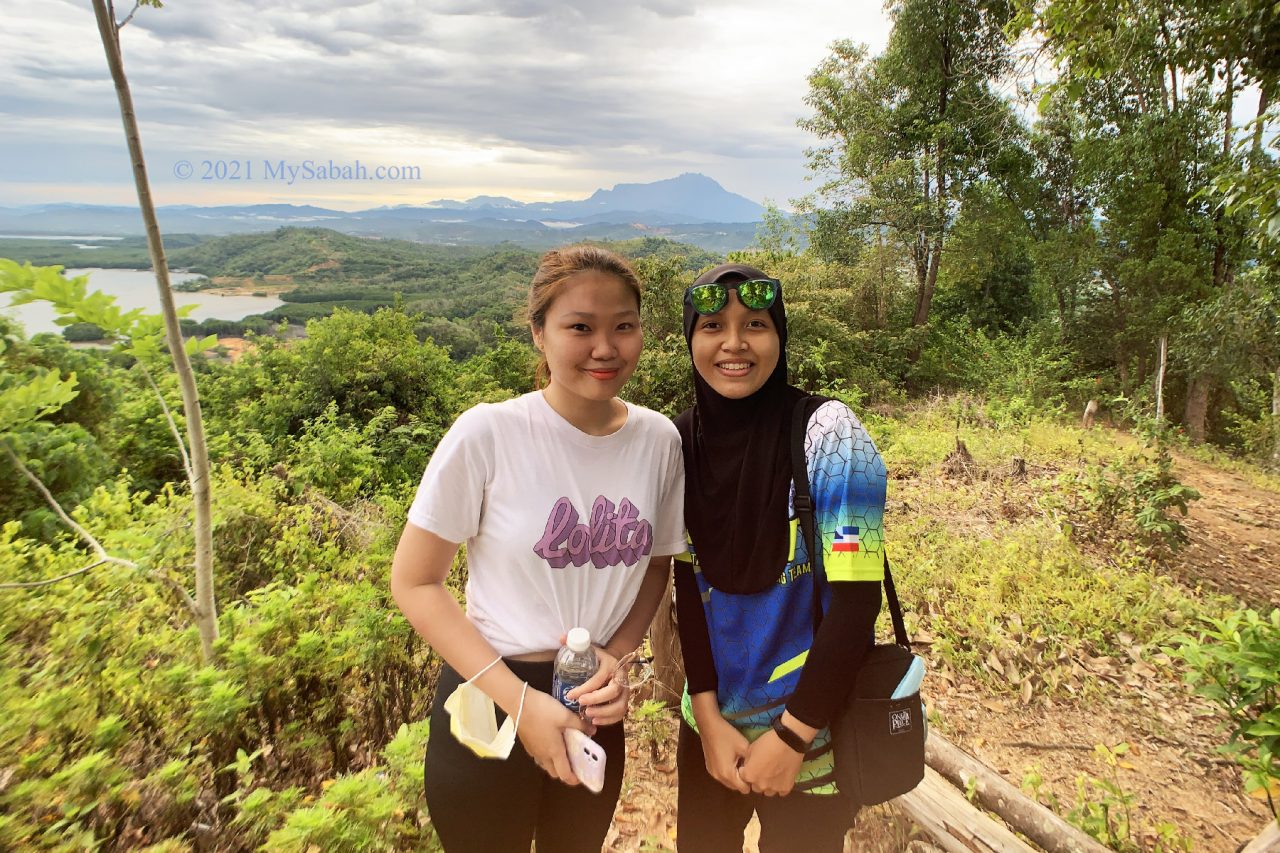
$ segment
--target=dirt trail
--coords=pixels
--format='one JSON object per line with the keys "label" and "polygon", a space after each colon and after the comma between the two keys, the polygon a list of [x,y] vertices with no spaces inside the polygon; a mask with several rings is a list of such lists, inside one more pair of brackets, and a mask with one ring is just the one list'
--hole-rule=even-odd
{"label": "dirt trail", "polygon": [[1212,589],[1235,597],[1248,606],[1265,609],[1280,607],[1280,493],[1259,487],[1238,475],[1183,456],[1175,456],[1175,472],[1182,482],[1200,492],[1201,499],[1192,503],[1186,523],[1191,542],[1181,554],[1176,572],[1180,579],[1192,586],[1201,583]]}
{"label": "dirt trail", "polygon": [[[1239,771],[1216,750],[1223,737],[1216,712],[1175,682],[1145,678],[1140,685],[1099,682],[1106,698],[1082,703],[1046,700],[1030,708],[990,695],[966,680],[935,695],[935,707],[944,714],[951,738],[1018,785],[1029,772],[1043,777],[1042,800],[1047,794],[1069,809],[1075,797],[1076,779],[1082,774],[1113,781],[1137,799],[1134,837],[1146,850],[1156,846],[1157,824],[1169,822],[1193,842],[1195,851],[1233,851],[1260,830],[1268,816],[1262,803],[1244,795]],[[1233,472],[1175,453],[1175,472],[1181,482],[1201,493],[1184,520],[1190,542],[1166,570],[1184,585],[1214,590],[1263,611],[1280,605],[1280,494]],[[1129,743],[1130,751],[1117,768],[1109,769],[1093,755],[1094,743]]]}

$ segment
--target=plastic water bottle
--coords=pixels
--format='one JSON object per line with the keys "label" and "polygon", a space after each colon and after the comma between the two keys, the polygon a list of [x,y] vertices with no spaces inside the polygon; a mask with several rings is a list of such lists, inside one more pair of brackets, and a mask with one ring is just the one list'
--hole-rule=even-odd
{"label": "plastic water bottle", "polygon": [[560,649],[555,659],[552,689],[552,695],[573,712],[580,713],[581,708],[578,702],[566,698],[565,694],[589,680],[598,670],[598,660],[588,631],[581,627],[572,629],[568,632],[566,645]]}

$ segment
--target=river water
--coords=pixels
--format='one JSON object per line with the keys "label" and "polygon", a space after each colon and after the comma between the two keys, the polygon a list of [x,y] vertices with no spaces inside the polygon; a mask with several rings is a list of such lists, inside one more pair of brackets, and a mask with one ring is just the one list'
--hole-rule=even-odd
{"label": "river water", "polygon": [[[139,308],[156,315],[161,311],[155,278],[151,270],[113,269],[72,269],[65,272],[67,276],[89,275],[89,291],[97,290],[115,297],[117,304],[125,311]],[[174,292],[175,304],[180,307],[191,304],[198,306],[187,317],[199,321],[210,319],[239,320],[251,315],[267,312],[283,304],[278,298],[246,295],[225,296],[208,293],[192,293]],[[40,301],[15,307],[8,305],[8,296],[0,293],[0,314],[19,320],[28,336],[43,332],[60,333],[61,329],[54,321],[56,314],[48,303]],[[171,272],[171,282],[176,284],[198,278],[197,274]]]}

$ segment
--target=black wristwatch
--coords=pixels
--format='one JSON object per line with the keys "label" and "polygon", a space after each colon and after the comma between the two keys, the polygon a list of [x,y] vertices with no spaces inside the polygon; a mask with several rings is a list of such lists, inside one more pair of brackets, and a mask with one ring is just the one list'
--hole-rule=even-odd
{"label": "black wristwatch", "polygon": [[773,720],[771,726],[774,732],[776,732],[784,744],[794,751],[803,755],[807,752],[810,744],[799,735],[786,726],[782,719],[781,714]]}

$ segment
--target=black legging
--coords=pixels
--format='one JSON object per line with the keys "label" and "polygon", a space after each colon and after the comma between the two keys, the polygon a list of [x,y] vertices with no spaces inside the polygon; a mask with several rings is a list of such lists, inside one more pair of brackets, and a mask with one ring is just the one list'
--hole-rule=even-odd
{"label": "black legging", "polygon": [[[535,765],[518,740],[507,760],[481,759],[453,738],[444,701],[463,680],[448,664],[443,665],[437,685],[424,768],[425,790],[429,816],[447,853],[528,853],[531,840],[536,837],[538,853],[600,853],[621,788],[625,759],[624,731],[621,723],[599,728],[593,738],[607,753],[604,790],[599,794],[554,780]],[[550,693],[553,663],[505,660],[508,667],[532,688]],[[499,726],[506,716],[500,708],[496,709]]]}
{"label": "black legging", "polygon": [[678,777],[677,848],[684,853],[742,853],[745,829],[754,811],[758,815],[761,831],[759,846],[761,853],[843,853],[845,835],[854,822],[857,810],[851,799],[843,795],[822,795],[793,792],[783,798],[752,794],[745,795],[724,786],[707,773],[700,736],[682,720],[677,754]]}

